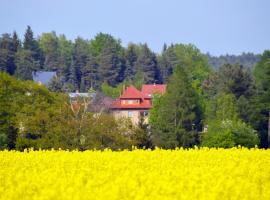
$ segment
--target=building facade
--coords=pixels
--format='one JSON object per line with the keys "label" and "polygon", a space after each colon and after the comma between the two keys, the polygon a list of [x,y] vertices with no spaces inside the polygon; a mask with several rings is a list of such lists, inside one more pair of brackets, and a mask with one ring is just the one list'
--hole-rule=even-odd
{"label": "building facade", "polygon": [[151,85],[143,85],[141,91],[138,90],[132,85],[125,89],[122,94],[119,98],[115,100],[111,108],[113,114],[116,118],[120,118],[125,117],[130,118],[133,124],[138,124],[142,118],[144,121],[144,123],[148,123],[149,117],[149,110],[152,106],[152,102],[153,94],[155,93],[164,94],[166,91],[166,85],[160,84],[153,84]]}

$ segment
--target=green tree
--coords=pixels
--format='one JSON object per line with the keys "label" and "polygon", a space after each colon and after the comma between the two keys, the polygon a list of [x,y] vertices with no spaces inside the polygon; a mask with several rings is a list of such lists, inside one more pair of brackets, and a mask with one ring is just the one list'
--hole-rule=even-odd
{"label": "green tree", "polygon": [[147,45],[148,44],[144,44],[143,46],[142,44],[142,49],[139,54],[137,59],[135,67],[136,73],[140,73],[140,71],[143,75],[144,84],[145,83],[159,83],[161,82],[160,77],[160,72],[157,63],[157,59],[154,53],[152,52],[151,51]]}
{"label": "green tree", "polygon": [[50,82],[49,81],[48,87],[50,91],[57,92],[61,92],[62,90],[63,84],[63,80],[62,82],[61,77],[57,76],[54,76]]}
{"label": "green tree", "polygon": [[12,75],[14,74],[16,69],[15,62],[15,55],[17,51],[18,45],[19,47],[18,41],[19,43],[16,32],[14,32],[12,37],[11,38],[10,34],[2,34],[2,37],[0,37],[0,69],[1,71],[5,71]]}
{"label": "green tree", "polygon": [[119,54],[118,56],[117,48],[109,41],[107,41],[104,48],[103,48],[101,52],[97,58],[98,59],[99,71],[99,76],[101,80],[106,81],[109,85],[113,86],[117,86],[116,85],[124,80],[123,73],[123,62],[122,58]]}
{"label": "green tree", "polygon": [[17,134],[17,130],[14,124],[14,120],[13,120],[16,113],[19,109],[19,105],[15,101],[19,98],[17,97],[23,94],[20,92],[23,88],[19,81],[3,72],[0,72],[0,149],[8,148],[11,149],[15,147],[16,136]]}
{"label": "green tree", "polygon": [[208,102],[206,110],[206,119],[207,123],[211,121],[212,120],[218,119],[223,121],[224,120],[234,120],[238,119],[239,115],[238,116],[237,108],[235,102],[234,96],[231,94],[229,94],[223,93],[222,92],[218,94],[210,100]]}
{"label": "green tree", "polygon": [[32,30],[30,26],[27,26],[27,27],[26,31],[24,35],[23,48],[31,52],[31,55],[36,62],[39,62],[40,66],[42,62],[42,55],[39,47],[38,42],[34,37],[33,31]]}
{"label": "green tree", "polygon": [[254,92],[255,87],[254,82],[251,71],[249,69],[245,68],[241,65],[237,64],[232,65],[230,64],[225,64],[220,67],[216,73],[212,74],[212,82],[211,80],[212,87],[214,91],[213,93],[218,94],[216,93],[221,92],[232,93],[237,99],[242,96],[246,97],[250,97],[255,91]]}
{"label": "green tree", "polygon": [[203,82],[208,76],[211,71],[211,69],[208,64],[206,56],[203,55],[198,48],[193,45],[189,44],[189,45],[180,44],[176,44],[175,46],[174,44],[174,50],[177,60],[177,64],[179,64],[184,67],[187,72],[188,76],[190,77],[192,81],[191,83],[193,88],[201,95],[202,95],[202,84]]}
{"label": "green tree", "polygon": [[248,148],[254,147],[259,144],[259,139],[256,133],[256,131],[245,123],[238,120],[234,121],[230,120],[225,120],[221,121],[219,120],[215,120],[210,122],[209,127],[206,134],[204,136],[203,134],[202,146],[213,147],[218,147],[229,148],[240,145],[241,146],[250,147]]}
{"label": "green tree", "polygon": [[98,33],[93,40],[91,40],[90,44],[93,55],[94,56],[96,57],[100,55],[104,48],[106,48],[106,47],[109,43],[110,45],[113,49],[115,49],[116,54],[118,55],[122,54],[123,50],[122,46],[121,45],[121,41],[118,39],[116,39],[112,36],[110,34]]}
{"label": "green tree", "polygon": [[31,51],[22,49],[21,49],[16,53],[15,58],[15,63],[17,67],[15,75],[16,75],[16,77],[22,80],[32,80],[32,72],[38,69],[39,64],[33,59]]}
{"label": "green tree", "polygon": [[253,128],[248,125],[241,120],[240,120],[235,100],[233,94],[220,93],[211,101],[210,101],[207,107],[207,130],[202,136],[202,145],[210,147],[221,147],[228,148],[239,145],[249,147],[253,147],[259,144],[258,136]]}
{"label": "green tree", "polygon": [[43,53],[44,57],[44,69],[50,71],[56,71],[58,68],[58,56],[59,58],[58,51],[59,46],[58,42],[58,38],[55,32],[52,32],[48,33],[44,33],[40,36],[39,41],[39,46]]}
{"label": "green tree", "polygon": [[161,56],[158,57],[159,64],[161,71],[162,77],[162,81],[166,83],[168,82],[169,75],[170,76],[171,76],[173,72],[173,70],[176,66],[178,62],[174,49],[174,45],[170,45],[168,48],[166,45],[164,45],[163,50]]}
{"label": "green tree", "polygon": [[107,82],[102,83],[101,88],[102,93],[106,95],[107,96],[114,98],[119,98],[119,97],[122,93],[125,88],[129,86],[130,86],[130,82],[126,81],[123,82],[119,84],[115,87],[110,86]]}
{"label": "green tree", "polygon": [[255,125],[261,136],[261,145],[264,147],[270,147],[270,51],[268,50],[267,50],[261,55],[260,60],[255,67],[254,73],[257,87],[258,88],[257,95],[255,98],[256,107],[257,113],[255,113],[252,120]]}
{"label": "green tree", "polygon": [[71,64],[72,64],[72,58],[73,46],[72,42],[66,39],[65,35],[60,35],[58,38],[58,46],[59,44],[58,53],[58,70],[57,70],[59,75],[63,77],[63,81],[66,82],[70,81],[69,80]]}
{"label": "green tree", "polygon": [[197,141],[197,132],[200,128],[201,118],[201,109],[198,101],[198,97],[194,89],[192,88],[190,80],[187,74],[183,68],[179,64],[175,69],[173,74],[170,78],[168,83],[167,90],[165,95],[160,97],[160,100],[156,102],[154,101],[153,108],[150,112],[150,124],[152,128],[153,140],[153,145],[168,148],[174,148],[178,146],[182,146],[187,147],[194,145]]}
{"label": "green tree", "polygon": [[90,48],[89,41],[83,39],[79,37],[75,40],[75,42],[73,50],[73,60],[71,63],[71,73],[75,88],[79,90],[80,88],[81,81],[82,75],[82,68],[86,66],[90,52]]}
{"label": "green tree", "polygon": [[136,46],[133,44],[129,44],[127,50],[126,48],[125,57],[126,62],[125,65],[126,65],[125,72],[125,79],[130,80],[128,81],[133,81],[135,76],[135,65],[138,57],[136,49]]}
{"label": "green tree", "polygon": [[98,64],[95,57],[90,55],[89,56],[88,60],[86,64],[82,69],[81,71],[82,73],[82,78],[84,82],[87,91],[90,88],[96,88],[94,89],[100,88],[100,82],[98,74]]}

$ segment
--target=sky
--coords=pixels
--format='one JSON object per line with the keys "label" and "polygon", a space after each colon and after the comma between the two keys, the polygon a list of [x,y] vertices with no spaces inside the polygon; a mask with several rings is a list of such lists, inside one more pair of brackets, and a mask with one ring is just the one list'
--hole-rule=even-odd
{"label": "sky", "polygon": [[204,53],[208,52],[213,55],[233,54],[238,55],[244,52],[262,53],[266,49],[270,49],[270,0],[132,0],[25,0],[0,0],[1,11],[0,14],[0,33],[12,33],[15,29],[22,39],[27,25],[30,25],[36,37],[45,32],[56,31],[57,34],[65,34],[67,38],[73,40],[78,36],[88,39],[92,39],[99,32],[109,33],[115,37],[121,39],[123,46],[127,46],[128,42],[139,43],[147,43],[151,49],[157,53],[161,52],[164,43],[168,44],[175,43],[194,44]]}

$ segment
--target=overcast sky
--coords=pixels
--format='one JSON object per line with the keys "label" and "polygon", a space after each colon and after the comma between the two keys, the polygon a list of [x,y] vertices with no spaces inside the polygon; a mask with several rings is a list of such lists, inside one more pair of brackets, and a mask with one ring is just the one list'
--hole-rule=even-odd
{"label": "overcast sky", "polygon": [[266,49],[270,49],[270,0],[156,0],[50,0],[0,0],[1,11],[0,14],[0,33],[17,31],[20,37],[22,38],[27,25],[31,26],[36,36],[44,32],[48,32],[55,30],[57,34],[65,34],[68,38],[73,40],[78,36],[88,39],[92,38],[99,32],[111,33],[114,37],[121,39],[123,45],[126,46],[129,42],[142,43],[147,42],[152,49],[159,54],[164,43],[191,43],[197,46],[203,52],[208,52],[214,55],[227,54],[239,54],[246,52],[262,53]]}

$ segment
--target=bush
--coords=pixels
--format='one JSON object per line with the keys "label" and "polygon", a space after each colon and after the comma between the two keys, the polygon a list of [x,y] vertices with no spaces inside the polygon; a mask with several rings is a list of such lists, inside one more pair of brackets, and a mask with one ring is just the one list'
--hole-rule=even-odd
{"label": "bush", "polygon": [[212,121],[209,123],[209,127],[206,133],[203,135],[202,140],[202,146],[213,147],[218,147],[229,148],[235,146],[239,146],[237,145],[248,147],[254,147],[254,146],[259,144],[259,140],[257,135],[255,131],[249,126],[245,123],[241,121],[236,121],[226,120],[224,121]]}

